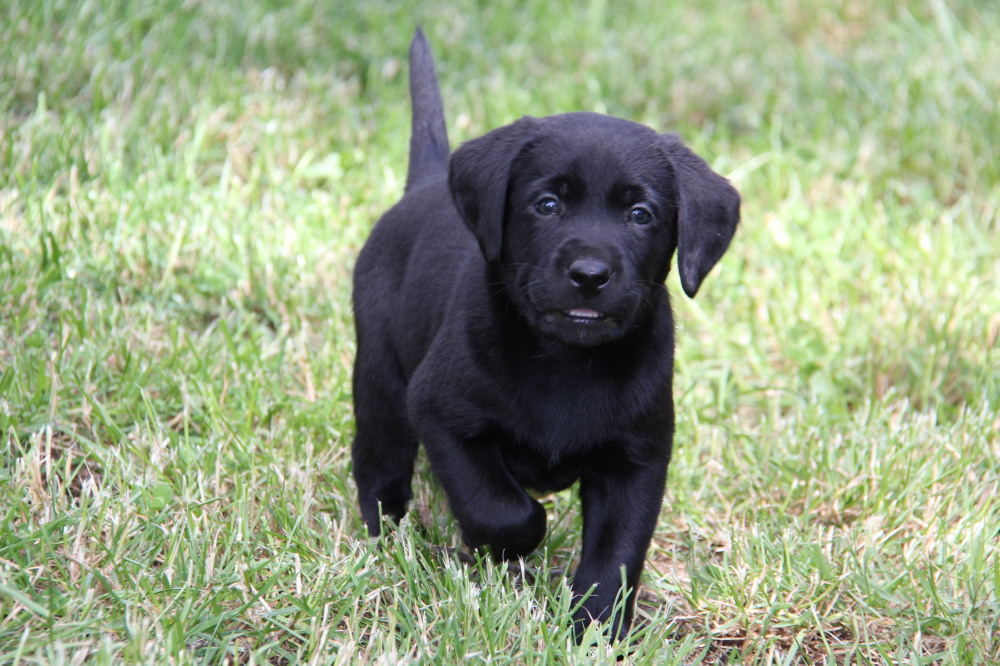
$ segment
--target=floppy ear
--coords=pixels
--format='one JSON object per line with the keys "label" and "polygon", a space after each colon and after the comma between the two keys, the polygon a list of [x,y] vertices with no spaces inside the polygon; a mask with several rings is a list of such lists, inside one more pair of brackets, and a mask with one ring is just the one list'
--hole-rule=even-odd
{"label": "floppy ear", "polygon": [[666,151],[674,169],[678,199],[678,269],[684,292],[694,298],[704,278],[725,252],[734,234],[739,221],[740,195],[727,180],[712,170],[704,160],[685,146],[675,134],[663,135]]}
{"label": "floppy ear", "polygon": [[494,264],[500,260],[508,183],[512,163],[534,135],[538,120],[531,117],[525,117],[515,122],[496,129],[483,136],[465,143],[452,154],[449,163],[449,186],[458,211],[478,241],[483,255],[489,263]]}

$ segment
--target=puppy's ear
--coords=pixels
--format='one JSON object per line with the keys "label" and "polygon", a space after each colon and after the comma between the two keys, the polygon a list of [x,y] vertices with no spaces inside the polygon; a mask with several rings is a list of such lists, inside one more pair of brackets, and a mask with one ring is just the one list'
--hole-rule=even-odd
{"label": "puppy's ear", "polygon": [[665,149],[674,168],[678,199],[678,269],[683,288],[688,297],[694,297],[704,278],[725,252],[735,232],[740,216],[740,195],[726,179],[712,170],[704,160],[685,146],[675,134],[663,135]]}
{"label": "puppy's ear", "polygon": [[538,119],[530,117],[525,117],[515,122],[496,129],[483,136],[465,143],[451,155],[449,163],[449,186],[458,211],[477,239],[484,256],[489,263],[494,264],[500,260],[508,183],[512,163],[535,134]]}

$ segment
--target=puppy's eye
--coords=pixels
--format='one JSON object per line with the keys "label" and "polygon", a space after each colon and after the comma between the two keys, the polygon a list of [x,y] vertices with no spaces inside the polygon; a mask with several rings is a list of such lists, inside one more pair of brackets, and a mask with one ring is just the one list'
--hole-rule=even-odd
{"label": "puppy's eye", "polygon": [[650,223],[653,219],[652,213],[647,209],[640,206],[636,206],[630,210],[628,215],[629,221],[635,224],[642,225]]}
{"label": "puppy's eye", "polygon": [[534,204],[534,209],[540,214],[546,216],[557,215],[561,209],[559,202],[555,197],[545,197]]}

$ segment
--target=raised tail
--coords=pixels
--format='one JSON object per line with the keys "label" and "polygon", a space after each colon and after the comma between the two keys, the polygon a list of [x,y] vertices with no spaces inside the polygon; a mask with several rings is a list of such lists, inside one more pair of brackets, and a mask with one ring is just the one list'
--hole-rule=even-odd
{"label": "raised tail", "polygon": [[407,191],[421,181],[446,171],[450,151],[441,97],[430,46],[422,30],[418,26],[410,46],[410,90],[412,106],[412,123],[409,162],[406,184]]}

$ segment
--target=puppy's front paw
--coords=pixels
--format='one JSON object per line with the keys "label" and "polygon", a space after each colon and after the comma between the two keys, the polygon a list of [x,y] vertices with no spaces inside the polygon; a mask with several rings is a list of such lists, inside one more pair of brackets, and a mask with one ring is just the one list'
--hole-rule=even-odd
{"label": "puppy's front paw", "polygon": [[473,549],[487,547],[495,559],[499,561],[512,560],[526,556],[536,548],[544,536],[546,528],[546,516],[544,508],[535,499],[525,496],[523,503],[516,512],[508,505],[478,511],[473,515],[467,515],[459,520],[466,543]]}
{"label": "puppy's front paw", "polygon": [[607,593],[600,595],[596,586],[589,594],[574,593],[574,597],[579,606],[573,615],[572,623],[577,643],[580,644],[584,639],[588,628],[595,623],[599,624],[603,632],[611,642],[621,642],[628,638],[632,617],[630,599],[631,591],[623,598],[618,588],[616,596],[610,597]]}

